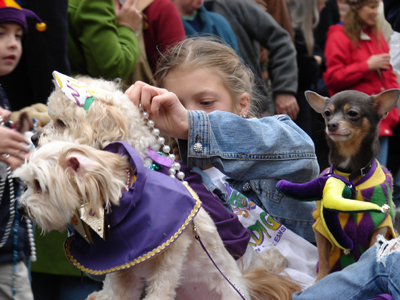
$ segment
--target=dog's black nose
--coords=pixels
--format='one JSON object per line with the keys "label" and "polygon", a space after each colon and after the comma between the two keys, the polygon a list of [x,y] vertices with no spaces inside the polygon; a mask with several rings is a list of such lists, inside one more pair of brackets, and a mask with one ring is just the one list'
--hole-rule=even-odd
{"label": "dog's black nose", "polygon": [[18,213],[23,216],[27,216],[26,209],[26,207],[24,205],[20,204],[17,208]]}
{"label": "dog's black nose", "polygon": [[31,140],[35,147],[39,146],[38,145],[39,140],[39,136],[38,134],[34,134],[31,138]]}
{"label": "dog's black nose", "polygon": [[328,130],[332,132],[336,130],[337,129],[339,125],[338,122],[329,122],[328,125]]}

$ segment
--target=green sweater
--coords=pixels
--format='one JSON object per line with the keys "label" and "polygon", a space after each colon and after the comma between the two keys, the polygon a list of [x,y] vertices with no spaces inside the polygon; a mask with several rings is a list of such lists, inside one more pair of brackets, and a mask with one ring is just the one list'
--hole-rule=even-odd
{"label": "green sweater", "polygon": [[36,226],[35,231],[35,241],[37,252],[37,261],[31,263],[31,271],[36,272],[60,275],[65,275],[80,276],[81,272],[71,264],[69,262],[65,255],[64,250],[64,242],[68,236],[67,231],[62,232],[54,231],[47,233],[43,236],[42,230]]}
{"label": "green sweater", "polygon": [[113,0],[69,0],[68,9],[68,55],[70,62],[73,75],[88,75],[92,77],[100,77],[110,80],[117,78],[125,79],[132,71],[140,54],[140,48],[138,40],[134,32],[130,29],[124,26],[116,26],[116,19],[117,21]]}

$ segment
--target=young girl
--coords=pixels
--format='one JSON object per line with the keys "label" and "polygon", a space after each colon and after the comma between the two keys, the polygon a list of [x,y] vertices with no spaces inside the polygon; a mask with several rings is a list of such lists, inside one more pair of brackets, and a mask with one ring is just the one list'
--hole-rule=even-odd
{"label": "young girl", "polygon": [[[343,90],[357,90],[370,95],[374,94],[378,94],[384,90],[394,88],[399,88],[399,84],[390,64],[389,48],[383,35],[378,28],[377,23],[379,0],[346,0],[350,7],[350,9],[345,17],[345,23],[331,26],[327,34],[327,39],[325,48],[326,66],[327,68],[323,78],[331,96]],[[398,109],[394,108],[380,124],[379,138],[381,149],[378,159],[382,165],[386,165],[387,161],[388,142],[389,136],[393,135],[393,129],[397,124],[399,120]]]}
{"label": "young girl", "polygon": [[224,185],[220,179],[224,176],[215,170],[209,172],[200,170],[214,166],[229,178],[231,187],[244,195],[267,212],[276,220],[307,240],[315,241],[312,227],[313,221],[311,213],[315,203],[303,203],[283,196],[274,188],[278,179],[286,179],[293,182],[306,182],[318,176],[319,170],[311,139],[285,115],[281,115],[259,119],[252,117],[252,107],[249,102],[252,97],[252,72],[245,68],[234,51],[218,42],[202,39],[189,39],[180,43],[172,49],[161,59],[155,76],[159,89],[137,82],[126,91],[137,105],[138,99],[156,123],[156,127],[170,136],[178,138],[181,160],[190,168],[197,167],[196,171],[202,175],[205,183],[216,194],[227,200]]}

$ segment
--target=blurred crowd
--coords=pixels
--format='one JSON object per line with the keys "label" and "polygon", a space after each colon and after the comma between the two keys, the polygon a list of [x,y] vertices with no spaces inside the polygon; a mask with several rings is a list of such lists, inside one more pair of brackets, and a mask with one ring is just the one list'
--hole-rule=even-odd
{"label": "blurred crowd", "polygon": [[[399,88],[399,77],[392,67],[389,53],[394,34],[400,30],[399,7],[396,0],[372,1],[365,11],[355,10],[350,0],[120,0],[16,0],[17,6],[33,12],[37,17],[27,16],[26,27],[20,32],[22,48],[11,69],[4,72],[0,64],[0,107],[10,113],[0,113],[1,121],[13,128],[9,120],[17,124],[24,110],[43,127],[50,119],[38,117],[37,104],[44,105],[53,88],[52,71],[56,70],[68,75],[87,75],[112,80],[120,80],[125,89],[138,80],[153,84],[158,61],[165,51],[186,38],[196,36],[208,36],[232,47],[240,57],[244,65],[254,73],[257,113],[259,117],[286,114],[313,139],[321,171],[329,166],[323,118],[311,109],[304,95],[305,91],[312,90],[327,98],[346,89],[355,89],[371,95],[392,88]],[[67,233],[54,232],[43,236],[37,228],[35,234],[37,262],[27,264],[31,271],[33,293],[23,299],[83,299],[91,292],[101,288],[101,283],[89,279],[68,263],[64,256],[62,245]],[[394,179],[394,202],[400,205],[400,161],[398,157],[400,145],[399,111],[396,107],[381,123],[379,136],[381,151],[378,160],[392,172]],[[0,0],[0,36],[0,56],[6,50],[2,43],[4,22],[19,22],[2,17],[1,8],[14,5],[14,1]],[[0,264],[16,262],[11,241],[9,248],[0,248]],[[10,157],[1,156],[0,169],[5,175]],[[8,221],[7,214],[0,214],[0,225],[5,228]],[[0,210],[10,212],[5,200],[0,199]],[[35,30],[36,25],[40,21],[46,24],[46,31]],[[21,251],[29,251],[29,239],[26,235],[26,244]],[[362,45],[363,40],[371,41],[373,48]],[[0,294],[0,299],[15,299],[8,296]],[[0,131],[2,139],[11,133]],[[0,238],[4,235],[6,229],[0,228]],[[14,164],[22,163],[22,158]],[[22,254],[18,260],[26,258]]]}

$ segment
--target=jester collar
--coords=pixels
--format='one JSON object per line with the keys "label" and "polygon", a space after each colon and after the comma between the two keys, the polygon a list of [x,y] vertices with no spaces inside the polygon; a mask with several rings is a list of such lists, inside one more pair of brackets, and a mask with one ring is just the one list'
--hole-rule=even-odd
{"label": "jester collar", "polygon": [[[277,184],[277,188],[282,194],[301,201],[321,200],[321,215],[323,224],[330,238],[336,246],[347,252],[353,249],[355,245],[351,239],[344,231],[341,225],[338,214],[339,212],[352,213],[359,213],[363,212],[374,213],[380,215],[380,219],[384,219],[388,215],[394,217],[394,210],[391,198],[392,179],[390,173],[385,169],[380,167],[378,162],[374,160],[369,171],[356,182],[350,181],[343,176],[334,173],[332,167],[327,171],[323,172],[321,176],[311,181],[302,184],[292,183],[285,180],[280,180]],[[357,194],[357,187],[371,178],[380,172],[383,172],[384,181],[379,183],[375,186],[362,190],[361,194],[365,201],[354,201]]]}
{"label": "jester collar", "polygon": [[152,258],[168,248],[180,235],[193,220],[200,208],[201,202],[194,192],[180,181],[163,174],[144,167],[139,155],[132,147],[125,142],[116,142],[106,146],[103,150],[123,155],[128,157],[136,179],[128,191],[124,191],[120,200],[120,206],[111,206],[111,212],[106,216],[110,229],[104,240],[96,234],[92,234],[93,244],[88,244],[78,232],[64,242],[65,253],[70,262],[80,270],[89,274],[100,275],[128,268]]}

